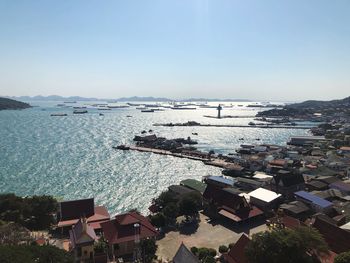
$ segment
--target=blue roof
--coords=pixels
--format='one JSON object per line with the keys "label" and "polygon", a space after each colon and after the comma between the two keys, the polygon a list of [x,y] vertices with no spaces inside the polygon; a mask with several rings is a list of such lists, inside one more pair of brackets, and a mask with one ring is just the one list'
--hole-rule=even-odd
{"label": "blue roof", "polygon": [[332,203],[326,200],[315,195],[309,193],[305,191],[299,191],[294,193],[295,195],[311,202],[323,208],[324,208],[328,207],[332,205]]}
{"label": "blue roof", "polygon": [[233,186],[234,185],[234,181],[230,179],[225,178],[220,176],[210,176],[206,178],[213,181],[215,181],[225,184]]}

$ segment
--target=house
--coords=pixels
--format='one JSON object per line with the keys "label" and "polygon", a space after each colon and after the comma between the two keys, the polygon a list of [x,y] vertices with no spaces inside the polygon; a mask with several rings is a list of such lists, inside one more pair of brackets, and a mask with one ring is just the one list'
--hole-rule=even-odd
{"label": "house", "polygon": [[236,182],[235,185],[240,188],[248,190],[253,190],[262,187],[264,184],[265,183],[260,181],[249,179],[250,178],[240,177],[238,178],[236,178]]}
{"label": "house", "polygon": [[176,253],[172,261],[172,263],[200,263],[199,259],[182,243]]}
{"label": "house", "polygon": [[80,218],[84,217],[87,219],[87,223],[97,231],[101,230],[101,223],[109,220],[110,216],[107,210],[104,206],[95,206],[94,202],[94,198],[88,198],[90,199],[85,199],[68,201],[60,202],[58,206],[58,211],[57,215],[58,221],[58,227],[62,229],[62,232],[69,229],[78,222]]}
{"label": "house", "polygon": [[305,185],[304,178],[301,174],[295,174],[285,170],[280,170],[274,177],[271,183],[271,190],[276,192],[282,194],[284,197],[289,198],[293,197],[294,192],[305,189]]}
{"label": "house", "polygon": [[110,254],[118,258],[132,258],[133,254],[138,248],[139,242],[145,239],[151,238],[155,238],[158,233],[152,224],[143,216],[137,212],[128,212],[128,213],[116,215],[114,219],[101,223],[103,234],[109,246]]}
{"label": "house", "polygon": [[221,216],[234,222],[238,223],[254,218],[263,214],[261,210],[255,206],[251,206],[248,202],[244,196],[240,195],[241,191],[237,189],[230,187],[222,188],[214,184],[208,184],[206,189],[203,195],[204,200],[209,208],[206,212],[212,213],[211,216]]}
{"label": "house", "polygon": [[259,188],[247,194],[250,196],[250,204],[256,205],[256,206],[265,210],[270,209],[274,207],[278,204],[279,199],[281,196],[281,194],[278,194],[272,191],[263,188]]}
{"label": "house", "polygon": [[280,205],[280,207],[284,212],[285,214],[298,219],[303,219],[307,217],[311,211],[309,207],[302,202],[298,201],[292,201],[292,202],[285,204]]}
{"label": "house", "polygon": [[249,244],[251,241],[247,235],[243,234],[242,234],[240,238],[238,240],[232,247],[227,254],[224,254],[224,262],[227,263],[248,263],[248,262],[245,255],[245,249]]}
{"label": "house", "polygon": [[331,250],[338,254],[344,252],[346,252],[350,250],[350,232],[335,225],[322,218],[317,216],[312,224],[312,226],[318,230],[328,244]]}
{"label": "house", "polygon": [[305,183],[306,188],[310,191],[320,191],[328,189],[328,185],[325,183],[321,181],[315,180],[311,180]]}
{"label": "house", "polygon": [[234,181],[231,179],[226,178],[222,176],[207,176],[203,178],[203,179],[206,184],[210,184],[215,185],[221,187],[232,187],[234,185]]}
{"label": "house", "polygon": [[87,218],[83,217],[75,224],[69,232],[70,240],[70,250],[74,253],[75,262],[85,263],[93,262],[94,258],[94,244],[97,239],[94,229],[87,222]]}
{"label": "house", "polygon": [[336,189],[340,191],[344,194],[346,195],[350,195],[350,184],[340,181],[338,181],[333,183],[332,183],[328,186],[332,189]]}
{"label": "house", "polygon": [[324,199],[310,193],[303,191],[299,191],[295,193],[296,200],[303,202],[311,207],[315,212],[319,212],[326,213],[330,211],[332,209],[333,205],[332,203]]}
{"label": "house", "polygon": [[326,141],[326,138],[323,136],[294,136],[296,137],[291,137],[289,142],[288,143],[289,145],[300,146],[304,146],[311,145],[318,142]]}

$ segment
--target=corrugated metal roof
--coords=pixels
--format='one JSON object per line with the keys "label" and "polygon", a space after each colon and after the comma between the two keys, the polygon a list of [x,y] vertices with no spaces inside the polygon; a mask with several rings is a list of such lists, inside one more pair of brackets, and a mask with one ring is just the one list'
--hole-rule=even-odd
{"label": "corrugated metal roof", "polygon": [[326,200],[314,195],[304,191],[299,191],[293,194],[295,194],[295,195],[311,202],[323,208],[325,208],[333,205],[332,204],[332,203]]}
{"label": "corrugated metal roof", "polygon": [[218,176],[209,176],[207,179],[214,181],[215,181],[225,184],[232,186],[234,185],[234,181],[230,179],[224,177]]}

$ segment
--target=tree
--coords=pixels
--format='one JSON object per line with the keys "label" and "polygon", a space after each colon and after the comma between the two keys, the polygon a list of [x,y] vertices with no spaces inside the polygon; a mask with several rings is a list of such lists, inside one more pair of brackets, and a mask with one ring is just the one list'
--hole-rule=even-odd
{"label": "tree", "polygon": [[42,196],[24,197],[26,198],[19,197],[13,194],[0,194],[0,220],[17,223],[30,229],[37,230],[49,229],[54,220],[53,214],[57,212],[57,201],[51,196]]}
{"label": "tree", "polygon": [[186,216],[194,216],[198,214],[198,210],[199,210],[202,204],[202,198],[200,194],[196,192],[195,193],[191,193],[184,196],[179,202],[179,210],[180,214],[182,214]]}
{"label": "tree", "polygon": [[156,214],[150,217],[151,224],[154,225],[154,226],[159,228],[165,226],[166,220],[166,218],[163,213],[159,213],[157,214]]}
{"label": "tree", "polygon": [[246,249],[246,255],[250,263],[277,263],[282,262],[289,263],[312,262],[312,257],[328,253],[328,248],[322,237],[317,230],[307,227],[300,227],[294,230],[288,229],[276,229],[253,235],[252,241],[249,244]]}
{"label": "tree", "polygon": [[169,191],[166,191],[162,192],[159,196],[155,201],[156,205],[161,208],[163,208],[167,206],[167,204],[171,203],[175,203],[177,200],[175,194],[174,194],[168,190]]}
{"label": "tree", "polygon": [[106,253],[108,249],[108,245],[107,242],[103,236],[101,236],[98,241],[98,242],[94,244],[94,251],[97,253]]}
{"label": "tree", "polygon": [[346,252],[345,252],[338,254],[335,258],[334,263],[350,263],[350,251]]}
{"label": "tree", "polygon": [[222,244],[219,248],[219,252],[222,254],[228,252],[229,248],[227,246],[223,245]]}
{"label": "tree", "polygon": [[2,263],[46,263],[50,262],[61,263],[73,263],[74,261],[72,255],[63,250],[53,246],[49,245],[40,246],[30,245],[0,245],[0,257]]}
{"label": "tree", "polygon": [[33,241],[33,239],[30,234],[30,231],[24,227],[16,223],[10,222],[11,223],[7,223],[0,225],[0,244],[3,245],[16,245],[22,242],[29,242]]}
{"label": "tree", "polygon": [[150,238],[151,239],[147,239],[141,240],[140,245],[142,253],[142,257],[145,263],[151,263],[156,257],[157,246],[155,240]]}
{"label": "tree", "polygon": [[177,203],[171,202],[166,205],[162,211],[167,218],[173,218],[173,219],[177,217],[179,212],[179,209],[177,205],[175,204]]}

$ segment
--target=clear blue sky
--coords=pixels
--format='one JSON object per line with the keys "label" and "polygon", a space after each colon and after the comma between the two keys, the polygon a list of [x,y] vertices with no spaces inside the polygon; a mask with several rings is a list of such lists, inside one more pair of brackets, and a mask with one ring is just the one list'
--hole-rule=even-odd
{"label": "clear blue sky", "polygon": [[174,98],[196,97],[221,98],[243,98],[273,100],[292,100],[340,98],[350,95],[350,0],[328,0],[246,0],[122,0],[105,1],[51,0],[0,0],[0,95],[75,95],[108,98],[127,96],[162,96]]}

